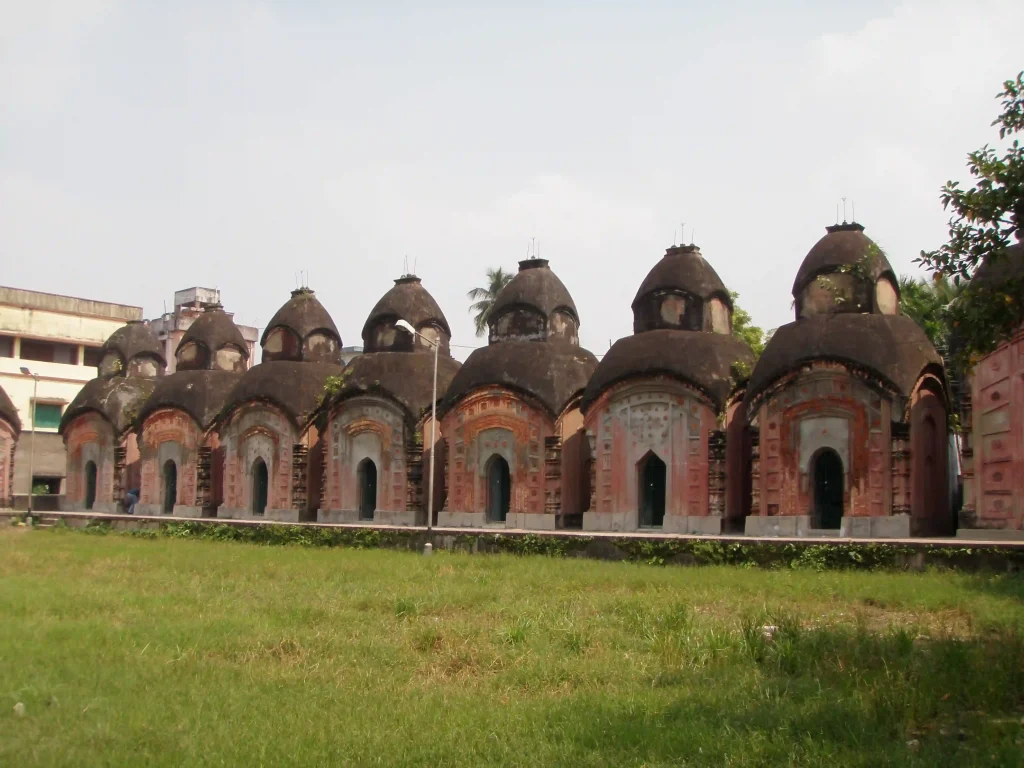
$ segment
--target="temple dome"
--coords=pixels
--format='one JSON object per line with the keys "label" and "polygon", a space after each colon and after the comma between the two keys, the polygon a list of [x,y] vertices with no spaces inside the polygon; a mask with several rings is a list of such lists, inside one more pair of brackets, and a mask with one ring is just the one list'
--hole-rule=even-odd
{"label": "temple dome", "polygon": [[0,417],[8,422],[14,428],[15,436],[21,431],[21,424],[17,409],[13,404],[9,397],[2,387],[0,387]]}
{"label": "temple dome", "polygon": [[115,435],[119,436],[133,426],[140,409],[155,390],[159,379],[136,376],[114,376],[103,378],[95,378],[86,383],[62,415],[59,431],[62,435],[68,425],[77,417],[89,412],[99,413],[112,425]]}
{"label": "temple dome", "polygon": [[439,343],[441,355],[449,355],[450,328],[442,311],[430,293],[424,288],[420,279],[414,275],[404,275],[394,281],[394,286],[384,294],[371,311],[362,329],[364,352],[410,351],[415,347],[429,348],[426,342],[395,326],[398,319],[405,320],[424,336]]}
{"label": "temple dome", "polygon": [[148,416],[163,408],[177,409],[188,413],[203,430],[208,429],[213,423],[241,378],[241,374],[223,370],[180,370],[158,379],[154,390],[142,405],[135,423],[140,427]]}
{"label": "temple dome", "polygon": [[268,324],[261,339],[264,361],[318,362],[341,364],[341,337],[330,315],[316,297],[314,291],[307,287],[292,291],[290,299],[277,311]]}
{"label": "temple dome", "polygon": [[985,258],[979,265],[970,282],[971,287],[987,290],[996,290],[1006,281],[1024,279],[1024,243],[1018,242],[1011,245],[997,258]]}
{"label": "temple dome", "polygon": [[818,314],[857,313],[896,314],[898,310],[899,290],[895,273],[881,249],[864,234],[864,227],[857,222],[844,223],[826,227],[827,233],[811,249],[802,262],[795,279],[792,292],[794,298],[797,318]]}
{"label": "temple dome", "polygon": [[573,344],[578,344],[579,315],[572,297],[562,282],[549,267],[546,259],[532,258],[520,262],[518,272],[496,297],[488,317],[490,343],[509,341],[544,341],[550,339],[561,339]]}
{"label": "temple dome", "polygon": [[904,397],[909,396],[924,370],[932,365],[941,372],[942,359],[923,331],[913,319],[903,315],[859,314],[826,314],[801,319],[777,328],[752,372],[746,391],[747,413],[752,416],[762,397],[779,380],[804,366],[817,362],[835,362],[866,373]]}
{"label": "temple dome", "polygon": [[341,364],[314,362],[281,361],[263,361],[242,375],[226,400],[220,415],[224,419],[237,407],[251,401],[270,403],[279,408],[300,428],[304,428],[323,401],[328,378],[342,375],[344,368]]}
{"label": "temple dome", "polygon": [[671,329],[691,331],[714,331],[726,334],[731,332],[732,301],[727,289],[714,269],[703,257],[698,246],[692,245],[672,246],[650,271],[642,283],[632,303],[635,333],[659,329]]}
{"label": "temple dome", "polygon": [[248,349],[239,329],[228,314],[224,312],[220,304],[216,304],[207,308],[190,326],[179,343],[176,353],[177,371],[196,370],[212,370],[244,372],[249,356]]}
{"label": "temple dome", "polygon": [[574,344],[558,339],[543,344],[527,341],[511,341],[494,344],[474,350],[451,382],[441,410],[449,410],[460,399],[476,389],[488,386],[499,386],[533,397],[556,419],[575,396],[583,392],[597,365],[597,360],[592,353]]}
{"label": "temple dome", "polygon": [[580,406],[585,411],[609,388],[621,382],[636,378],[647,378],[662,375],[674,378],[704,393],[719,411],[723,410],[730,396],[746,377],[754,364],[754,356],[749,346],[735,337],[703,332],[666,329],[657,329],[619,339],[604,356],[588,383]]}
{"label": "temple dome", "polygon": [[150,378],[161,375],[166,367],[162,346],[156,334],[149,325],[141,321],[132,321],[113,332],[101,347],[101,361],[99,367],[99,374],[102,379],[117,376],[135,376]]}
{"label": "temple dome", "polygon": [[[380,394],[398,403],[406,412],[411,421],[416,422],[430,409],[433,390],[433,353],[426,351],[410,352],[374,352],[357,356],[345,368],[341,376],[341,387],[332,397],[332,404],[348,398],[366,394]],[[437,392],[438,400],[443,398],[460,368],[461,364],[450,357],[438,356]]]}

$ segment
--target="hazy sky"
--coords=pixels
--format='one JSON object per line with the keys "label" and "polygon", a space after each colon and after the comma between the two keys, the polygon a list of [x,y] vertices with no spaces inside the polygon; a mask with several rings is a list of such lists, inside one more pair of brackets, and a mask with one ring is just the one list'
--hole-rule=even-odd
{"label": "hazy sky", "polygon": [[368,310],[401,273],[406,253],[448,317],[456,344],[477,345],[464,295],[491,265],[514,269],[532,236],[577,301],[583,344],[599,354],[631,329],[630,303],[645,274],[662,255],[682,221],[725,282],[766,329],[791,320],[790,287],[801,258],[836,218],[836,203],[844,195],[899,272],[911,271],[916,253],[944,241],[947,217],[937,196],[945,179],[964,176],[965,153],[993,139],[1001,83],[1023,67],[1024,4],[1017,0],[874,2],[635,2],[400,3],[59,0],[0,0],[0,284],[142,305],[147,316],[158,315],[176,290],[198,284],[222,288],[224,304],[242,322],[263,326],[288,295],[301,269],[336,321],[345,344],[356,344]]}

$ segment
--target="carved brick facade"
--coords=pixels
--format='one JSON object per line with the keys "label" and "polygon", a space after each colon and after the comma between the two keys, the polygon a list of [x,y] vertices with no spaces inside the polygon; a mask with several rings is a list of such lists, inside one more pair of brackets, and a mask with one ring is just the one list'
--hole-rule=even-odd
{"label": "carved brick facade", "polygon": [[123,446],[114,434],[114,428],[103,416],[95,412],[88,412],[78,417],[65,428],[64,435],[67,451],[67,474],[65,500],[65,507],[72,510],[91,510],[114,513],[120,500],[115,495],[116,487],[123,487],[124,483],[121,479],[115,480],[115,470],[120,463],[115,456],[115,449]]}
{"label": "carved brick facade", "polygon": [[[296,444],[303,446],[307,452],[318,448],[319,434],[314,426],[300,432],[285,414],[272,405],[261,403],[246,403],[235,408],[220,428],[220,441],[224,454],[223,501],[217,516],[241,519],[267,519],[296,522],[315,518],[315,505],[310,505],[309,500],[319,500],[319,479],[306,472],[297,480],[293,464]],[[262,461],[267,471],[267,492],[266,507],[262,515],[257,514],[254,507],[258,461]],[[296,486],[304,497],[299,507],[295,508]]]}
{"label": "carved brick facade", "polygon": [[[717,431],[717,416],[707,399],[678,381],[665,377],[653,377],[615,386],[607,390],[588,408],[585,425],[594,447],[593,505],[584,516],[584,527],[589,530],[635,531],[641,528],[640,512],[642,463],[650,456],[656,456],[667,466],[663,531],[686,533],[721,533],[722,506],[711,517],[709,443],[710,435]],[[716,470],[723,471],[717,459]]]}
{"label": "carved brick facade", "polygon": [[[442,418],[442,432],[446,435],[448,455],[447,502],[438,523],[442,525],[470,525],[501,524],[498,520],[488,519],[488,464],[497,456],[507,462],[510,476],[510,500],[505,526],[518,528],[555,529],[561,505],[553,506],[548,501],[561,498],[563,477],[567,471],[574,472],[578,483],[579,469],[562,469],[556,424],[543,408],[519,394],[497,386],[478,389],[461,400]],[[558,467],[547,466],[545,449],[547,444]]]}
{"label": "carved brick facade", "polygon": [[[419,507],[425,495],[422,490],[422,438],[417,439],[414,432],[406,427],[404,415],[400,407],[382,397],[362,396],[345,400],[333,409],[329,417],[325,434],[326,466],[325,503],[318,516],[322,522],[356,522],[360,520],[360,508],[364,509],[364,519],[393,524],[414,524],[418,518]],[[368,508],[360,480],[360,467],[365,474],[370,464],[376,481],[375,504]]]}
{"label": "carved brick facade", "polygon": [[995,535],[1024,538],[1024,332],[978,362],[968,382],[970,396],[966,408],[969,420],[965,419],[962,455],[964,476],[963,503],[959,521],[962,528],[980,530],[978,535],[989,536]]}
{"label": "carved brick facade", "polygon": [[[139,441],[141,470],[140,496],[137,511],[142,514],[175,514],[188,517],[198,517],[213,514],[217,501],[213,483],[220,473],[213,465],[215,455],[219,458],[217,433],[205,434],[192,417],[183,411],[175,409],[161,409],[149,415],[142,424]],[[167,498],[170,491],[176,491],[176,498]]]}

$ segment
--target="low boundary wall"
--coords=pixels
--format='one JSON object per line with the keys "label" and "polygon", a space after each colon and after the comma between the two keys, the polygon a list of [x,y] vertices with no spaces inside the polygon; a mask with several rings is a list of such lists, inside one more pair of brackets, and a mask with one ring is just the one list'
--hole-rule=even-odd
{"label": "low boundary wall", "polygon": [[[331,547],[389,548],[421,552],[428,540],[434,549],[460,552],[533,554],[679,565],[729,564],[768,567],[842,568],[920,570],[930,567],[943,567],[974,571],[1018,572],[1024,568],[1024,541],[966,541],[962,539],[900,539],[757,537],[741,535],[690,535],[641,532],[634,533],[467,528],[434,528],[428,533],[426,527],[355,524],[305,523],[72,512],[38,512],[33,521],[40,525],[62,524],[70,528],[96,528],[143,536],[167,535],[189,538]],[[22,512],[0,508],[0,525],[5,518],[14,523],[25,516]]]}

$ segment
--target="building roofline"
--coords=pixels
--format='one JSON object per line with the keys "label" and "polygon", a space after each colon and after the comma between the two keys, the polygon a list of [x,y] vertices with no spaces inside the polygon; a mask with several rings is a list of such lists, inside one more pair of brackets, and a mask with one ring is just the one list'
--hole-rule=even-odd
{"label": "building roofline", "polygon": [[[81,297],[0,285],[0,305],[8,306],[20,309],[29,309],[52,312],[59,314],[77,315],[93,317],[104,319],[128,321],[142,318],[143,308],[140,306],[128,305]],[[108,314],[86,311],[71,311],[66,308],[57,308],[37,305],[23,301],[13,300],[5,292],[11,292],[17,295],[32,297],[49,297],[76,302],[86,302],[91,305],[118,310],[117,314]]]}

